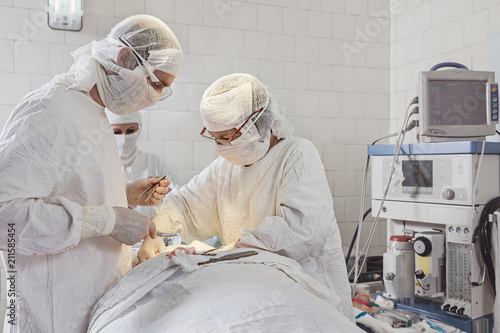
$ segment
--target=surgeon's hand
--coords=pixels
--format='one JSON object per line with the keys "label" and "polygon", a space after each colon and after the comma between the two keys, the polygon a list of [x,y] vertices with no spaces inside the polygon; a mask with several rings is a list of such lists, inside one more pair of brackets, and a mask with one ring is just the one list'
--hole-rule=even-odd
{"label": "surgeon's hand", "polygon": [[[167,179],[162,180],[159,185],[150,190],[139,197],[146,189],[156,182],[162,178],[144,178],[131,183],[126,184],[126,190],[127,194],[128,204],[133,206],[137,205],[146,206],[154,206],[158,204],[163,199],[170,189],[169,190],[168,186],[171,182]],[[145,201],[150,195],[154,190],[154,192],[149,199]]]}
{"label": "surgeon's hand", "polygon": [[163,237],[156,237],[156,239],[152,239],[151,237],[146,236],[142,245],[138,252],[138,258],[141,263],[145,261],[155,257],[159,254],[166,251],[166,248]]}
{"label": "surgeon's hand", "polygon": [[118,207],[113,207],[115,214],[115,225],[110,235],[111,237],[120,242],[129,245],[133,245],[146,237],[149,238],[156,238],[156,228],[154,223],[146,216],[128,208]]}

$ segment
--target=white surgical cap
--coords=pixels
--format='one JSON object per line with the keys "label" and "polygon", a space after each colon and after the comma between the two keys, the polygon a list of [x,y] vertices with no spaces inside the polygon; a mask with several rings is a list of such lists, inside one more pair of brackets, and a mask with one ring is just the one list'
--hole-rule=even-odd
{"label": "white surgical cap", "polygon": [[142,117],[140,112],[135,112],[131,114],[125,115],[118,115],[106,109],[105,110],[106,114],[111,125],[115,125],[131,123],[138,123],[138,125],[142,125]]}
{"label": "white surgical cap", "polygon": [[[294,129],[292,124],[284,117],[284,113],[278,100],[270,88],[264,85],[252,75],[243,73],[236,73],[222,77],[217,80],[204,92],[200,106],[200,110],[204,125],[210,131],[224,131],[241,126],[252,113],[261,109],[264,109],[258,123],[268,123],[274,135],[280,138],[291,136]],[[249,121],[245,126],[251,126]]]}
{"label": "white surgical cap", "polygon": [[[147,62],[151,66],[153,71],[158,70],[174,76],[178,76],[182,66],[183,54],[178,40],[166,24],[153,16],[145,15],[136,15],[125,19],[117,24],[103,40],[86,45],[73,52],[75,62],[69,71],[66,80],[70,80],[69,87],[71,89],[87,92],[96,84],[101,98],[109,109],[121,114],[133,112],[153,105],[158,101],[146,99],[149,87],[146,80],[147,72],[140,66],[131,52],[119,52],[126,46],[118,37],[125,39]],[[117,60],[120,54],[120,61]]]}

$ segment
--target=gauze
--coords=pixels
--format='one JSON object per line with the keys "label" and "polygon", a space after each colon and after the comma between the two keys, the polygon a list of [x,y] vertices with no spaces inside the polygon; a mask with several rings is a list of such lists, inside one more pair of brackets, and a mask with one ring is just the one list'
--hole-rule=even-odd
{"label": "gauze", "polygon": [[147,81],[148,74],[139,64],[131,52],[123,61],[122,56],[118,62],[120,51],[126,46],[117,39],[123,36],[137,52],[155,69],[174,76],[179,76],[182,65],[183,54],[180,45],[175,36],[165,23],[155,17],[147,15],[135,15],[123,20],[114,27],[105,39],[83,46],[73,53],[75,61],[68,74],[75,82],[68,87],[71,89],[88,92],[95,85],[104,104],[109,110],[118,114],[128,114],[152,106],[164,96],[154,90]]}
{"label": "gauze", "polygon": [[[237,145],[228,146],[224,145],[216,145],[216,153],[221,157],[225,159],[230,163],[236,165],[243,165],[248,166],[253,164],[257,162],[265,156],[268,151],[270,146],[271,132],[270,130],[267,130],[265,134],[259,139],[249,144],[240,147]],[[255,125],[253,128],[249,130],[249,132],[253,131],[257,132]],[[240,138],[233,141],[238,141],[241,137]],[[255,134],[251,135],[254,136]]]}

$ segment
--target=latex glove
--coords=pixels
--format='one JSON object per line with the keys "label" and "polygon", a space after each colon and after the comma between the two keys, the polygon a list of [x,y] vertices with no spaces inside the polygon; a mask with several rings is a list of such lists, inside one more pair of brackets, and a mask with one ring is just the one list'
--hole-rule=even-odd
{"label": "latex glove", "polygon": [[146,236],[142,245],[138,252],[137,257],[141,263],[145,261],[155,257],[161,253],[166,251],[166,246],[164,242],[164,237],[156,237],[156,239]]}
{"label": "latex glove", "polygon": [[115,224],[113,229],[109,235],[119,242],[129,245],[133,245],[146,237],[149,238],[156,238],[156,228],[153,222],[146,216],[128,208],[118,207],[113,207],[115,214]]}
{"label": "latex glove", "polygon": [[[167,179],[162,180],[156,188],[152,189],[140,197],[141,198],[135,199],[151,185],[156,182],[162,178],[144,178],[131,183],[127,183],[126,188],[128,204],[132,206],[138,205],[145,206],[153,206],[158,205],[161,200],[163,199],[170,189],[167,187],[171,182]],[[148,201],[144,202],[144,201],[151,193],[151,191],[155,191],[155,192]]]}

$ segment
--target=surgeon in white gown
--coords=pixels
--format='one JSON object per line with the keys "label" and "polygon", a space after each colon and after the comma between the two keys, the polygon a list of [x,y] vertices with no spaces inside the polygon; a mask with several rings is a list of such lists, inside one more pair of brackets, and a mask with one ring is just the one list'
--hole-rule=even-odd
{"label": "surgeon in white gown", "polygon": [[[341,238],[334,212],[331,194],[321,160],[316,148],[310,141],[292,136],[293,127],[284,117],[278,101],[270,89],[249,74],[232,74],[216,80],[205,92],[202,98],[200,109],[205,128],[201,135],[214,141],[219,157],[186,185],[170,193],[153,219],[158,229],[179,232],[186,242],[208,238],[218,234],[226,248],[230,246],[265,249],[296,260],[308,274],[337,293],[341,300],[341,311],[349,320],[354,320],[349,286],[341,244]],[[143,261],[153,257],[164,250],[164,245],[160,238],[152,239],[147,236],[139,253],[139,259]]]}
{"label": "surgeon in white gown", "polygon": [[[172,180],[172,176],[166,163],[162,158],[152,153],[140,150],[137,143],[143,129],[143,125],[141,111],[126,115],[118,115],[106,109],[106,114],[114,132],[118,147],[122,169],[122,173],[126,183],[130,183],[142,178],[155,177],[162,177],[166,175],[170,182],[169,188],[175,185]],[[155,215],[154,210],[155,206],[145,206],[135,205],[133,209],[151,218]]]}
{"label": "surgeon in white gown", "polygon": [[[86,332],[92,308],[108,287],[130,268],[131,247],[123,244],[134,244],[148,233],[154,237],[154,224],[145,216],[127,208],[127,204],[136,204],[135,197],[150,185],[150,179],[124,185],[116,141],[104,111],[105,107],[119,114],[132,113],[153,105],[170,93],[170,85],[181,69],[182,53],[179,43],[169,28],[159,19],[146,15],[128,17],[116,25],[106,39],[83,46],[74,53],[75,62],[67,74],[57,75],[52,81],[24,97],[12,112],[0,137],[0,247],[4,264],[12,277],[7,283],[12,290],[7,299],[8,308],[3,332],[42,333]],[[147,204],[154,205],[164,198],[169,181],[164,181]],[[148,61],[139,61],[136,52]]]}

